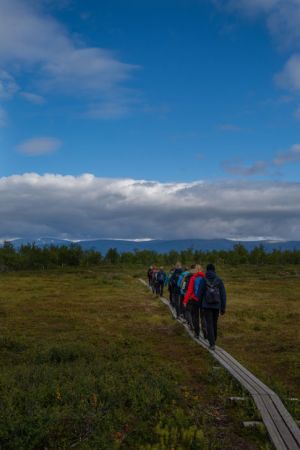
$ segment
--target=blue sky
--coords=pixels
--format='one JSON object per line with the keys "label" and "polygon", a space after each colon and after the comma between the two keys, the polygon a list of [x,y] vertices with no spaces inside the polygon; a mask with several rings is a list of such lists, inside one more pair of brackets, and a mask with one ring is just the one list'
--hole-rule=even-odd
{"label": "blue sky", "polygon": [[[188,183],[190,189],[194,182],[214,183],[213,188],[229,182],[238,190],[241,183],[251,192],[263,183],[268,186],[298,186],[300,161],[300,47],[300,3],[296,0],[155,0],[147,1],[45,0],[38,2],[31,0],[0,0],[0,176],[4,181],[18,174],[23,185],[26,173],[38,174],[41,183],[45,174],[72,176],[79,181],[82,174],[90,173],[97,179],[112,179],[155,180],[158,185]],[[61,226],[57,228],[37,228],[39,233],[71,234]],[[242,235],[261,236],[257,229],[245,231],[241,228],[233,232],[234,237]],[[269,227],[261,234],[273,237],[284,237],[282,233]],[[300,238],[300,227],[294,225],[289,235]],[[87,230],[76,234],[88,236],[96,234]],[[114,235],[123,238],[132,234],[126,231],[125,236],[116,231]],[[213,235],[230,233],[220,228]],[[6,235],[10,229],[8,224],[1,232]],[[200,235],[195,226],[192,235]],[[206,230],[201,235],[211,237]]]}

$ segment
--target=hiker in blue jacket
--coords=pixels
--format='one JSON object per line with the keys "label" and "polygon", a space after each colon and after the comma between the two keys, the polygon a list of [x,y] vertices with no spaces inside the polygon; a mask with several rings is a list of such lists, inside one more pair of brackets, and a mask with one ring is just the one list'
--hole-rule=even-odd
{"label": "hiker in blue jacket", "polygon": [[[177,286],[179,288],[180,292],[178,303],[176,307],[178,310],[177,316],[181,316],[180,317],[184,322],[185,320],[185,309],[183,306],[183,301],[188,285],[191,274],[189,269],[185,268],[183,272],[180,274],[178,279]],[[196,265],[192,265],[193,268]]]}
{"label": "hiker in blue jacket", "polygon": [[211,350],[215,350],[215,344],[217,337],[217,325],[220,312],[222,316],[225,312],[226,308],[226,292],[223,281],[217,276],[214,264],[208,264],[205,278],[201,284],[200,284],[197,296],[198,296],[201,307],[203,309],[207,330],[208,338]]}
{"label": "hiker in blue jacket", "polygon": [[165,268],[161,267],[160,268],[156,275],[156,294],[162,297],[165,284],[167,277],[166,272],[165,274],[164,269]]}

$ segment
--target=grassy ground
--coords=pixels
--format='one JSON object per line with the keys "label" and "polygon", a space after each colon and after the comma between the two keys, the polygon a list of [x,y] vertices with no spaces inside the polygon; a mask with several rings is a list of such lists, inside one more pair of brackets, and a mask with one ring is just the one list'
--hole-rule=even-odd
{"label": "grassy ground", "polygon": [[295,418],[300,420],[300,403],[288,399],[300,397],[300,267],[275,267],[263,268],[247,267],[237,269],[221,269],[221,274],[225,280],[228,292],[228,306],[227,313],[221,320],[219,344],[233,355],[280,395]]}
{"label": "grassy ground", "polygon": [[[24,450],[39,449],[126,449],[157,450],[184,449],[219,450],[240,449],[250,450],[271,448],[264,430],[248,431],[241,428],[241,421],[258,418],[250,399],[241,408],[228,402],[228,397],[242,394],[238,385],[221,369],[217,368],[207,352],[190,340],[178,323],[171,319],[168,310],[140,285],[132,275],[103,268],[97,271],[34,273],[10,273],[0,275],[0,449]],[[224,321],[223,328],[228,334],[229,322]]]}

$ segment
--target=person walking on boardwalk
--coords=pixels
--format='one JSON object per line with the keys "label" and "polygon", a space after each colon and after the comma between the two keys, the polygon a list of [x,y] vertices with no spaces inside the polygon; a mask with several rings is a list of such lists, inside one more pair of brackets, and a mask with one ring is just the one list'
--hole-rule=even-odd
{"label": "person walking on boardwalk", "polygon": [[[199,288],[202,284],[205,276],[202,270],[202,268],[198,263],[193,270],[190,271],[195,272],[190,279],[187,291],[184,298],[183,303],[186,308],[189,303],[188,309],[189,307],[191,311],[192,320],[192,324],[195,336],[198,338],[200,334],[200,325],[199,321],[200,313],[200,307],[199,300],[196,294],[197,294]],[[206,333],[206,328],[204,318],[202,315],[201,320],[201,325],[204,337]]]}
{"label": "person walking on boardwalk", "polygon": [[163,295],[164,286],[166,281],[166,279],[167,277],[163,267],[160,267],[160,268],[156,275],[156,294],[162,297]]}
{"label": "person walking on boardwalk", "polygon": [[192,264],[189,269],[186,269],[180,276],[178,281],[178,285],[180,288],[180,296],[181,314],[183,318],[188,324],[191,328],[192,328],[192,326],[191,305],[187,304],[186,308],[183,303],[185,295],[186,295],[191,278],[195,272],[196,264]]}
{"label": "person walking on boardwalk", "polygon": [[180,287],[178,287],[178,281],[179,277],[183,271],[180,262],[177,262],[175,268],[175,269],[170,279],[171,297],[172,301],[171,303],[174,308],[175,308],[176,312],[176,316],[179,317],[180,313]]}
{"label": "person walking on boardwalk", "polygon": [[173,306],[172,303],[172,289],[171,282],[172,276],[174,272],[175,269],[173,267],[168,274],[167,276],[167,280],[166,282],[168,287],[169,297],[170,304]]}
{"label": "person walking on boardwalk", "polygon": [[211,351],[215,349],[215,344],[217,337],[217,328],[219,313],[225,314],[226,306],[226,291],[222,279],[217,276],[215,267],[212,263],[207,265],[206,277],[200,285],[197,294],[200,304],[203,309],[207,328],[207,333]]}
{"label": "person walking on boardwalk", "polygon": [[149,287],[151,286],[152,274],[153,269],[153,265],[151,266],[150,266],[147,272],[148,282]]}
{"label": "person walking on boardwalk", "polygon": [[157,266],[153,266],[151,274],[151,280],[150,284],[153,294],[156,293],[156,278],[158,271],[159,270],[155,267]]}

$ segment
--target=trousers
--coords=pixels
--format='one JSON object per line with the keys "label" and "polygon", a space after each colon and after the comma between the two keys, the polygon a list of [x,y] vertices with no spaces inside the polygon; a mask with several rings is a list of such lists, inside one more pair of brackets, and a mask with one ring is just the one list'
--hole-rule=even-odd
{"label": "trousers", "polygon": [[214,346],[217,339],[217,327],[219,315],[219,309],[208,308],[206,309],[207,308],[203,309],[205,321],[206,323],[208,340],[210,345]]}

